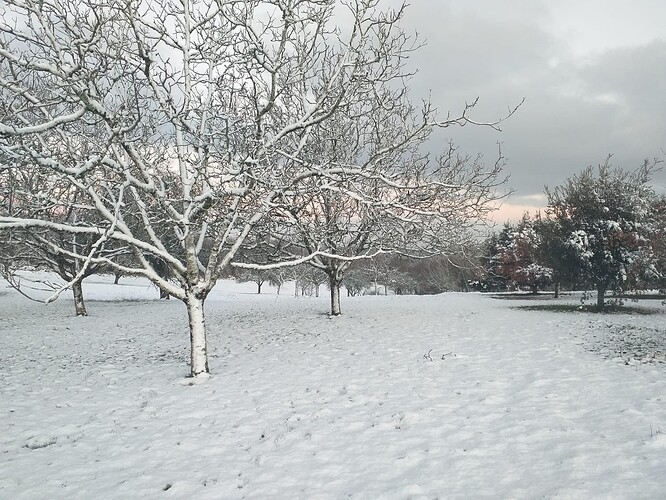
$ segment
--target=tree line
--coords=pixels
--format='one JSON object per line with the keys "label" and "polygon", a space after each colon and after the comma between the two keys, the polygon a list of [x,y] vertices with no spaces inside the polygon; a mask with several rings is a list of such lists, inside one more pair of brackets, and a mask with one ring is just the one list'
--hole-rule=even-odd
{"label": "tree line", "polygon": [[[380,255],[351,264],[345,275],[345,286],[349,295],[390,293],[433,294],[449,291],[491,291],[525,290],[535,294],[546,289],[558,296],[561,290],[596,290],[598,307],[603,309],[608,293],[621,295],[629,291],[652,290],[666,294],[666,196],[656,194],[650,182],[651,176],[660,166],[660,160],[647,161],[634,171],[613,167],[608,159],[597,168],[589,167],[553,189],[545,188],[549,207],[531,216],[528,212],[516,223],[507,222],[501,230],[491,234],[487,239],[456,248],[448,248],[445,255],[434,255],[421,259],[399,254]],[[326,281],[325,276],[298,266],[280,277],[265,271],[251,271],[234,275],[240,281],[268,281],[275,285],[289,279],[314,290]]]}
{"label": "tree line", "polygon": [[533,292],[550,287],[557,295],[561,287],[580,290],[596,289],[597,307],[603,309],[608,291],[621,295],[628,290],[645,289],[664,290],[666,286],[666,197],[656,194],[650,183],[651,175],[659,166],[659,161],[646,162],[634,171],[611,167],[609,160],[597,168],[589,167],[553,189],[545,188],[549,204],[544,214],[526,215],[516,224],[506,224],[502,230],[487,241],[484,258],[487,272],[476,287],[486,290],[504,290],[512,288],[527,288]]}

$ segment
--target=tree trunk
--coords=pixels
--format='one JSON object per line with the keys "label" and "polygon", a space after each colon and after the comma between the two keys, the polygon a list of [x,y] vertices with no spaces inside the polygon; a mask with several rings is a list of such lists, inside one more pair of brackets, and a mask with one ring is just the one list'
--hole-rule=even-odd
{"label": "tree trunk", "polygon": [[603,286],[598,286],[597,289],[597,306],[600,310],[604,308],[605,302],[604,300],[605,296],[606,288]]}
{"label": "tree trunk", "polygon": [[329,276],[329,281],[331,296],[331,316],[337,316],[341,314],[340,297],[340,288],[341,280],[336,277],[334,273]]}
{"label": "tree trunk", "polygon": [[82,288],[82,281],[76,281],[72,286],[72,290],[73,292],[76,316],[86,316],[88,315],[86,310]]}
{"label": "tree trunk", "polygon": [[554,298],[559,298],[560,288],[560,282],[558,281],[555,282],[554,294]]}
{"label": "tree trunk", "polygon": [[257,294],[261,294],[262,283],[257,283]]}
{"label": "tree trunk", "polygon": [[532,284],[531,287],[531,293],[535,295],[539,294],[538,293],[538,285],[534,284]]}
{"label": "tree trunk", "polygon": [[194,377],[204,373],[209,373],[208,357],[207,352],[207,343],[204,312],[204,300],[192,296],[188,296],[185,302],[187,307],[189,323],[191,347],[191,375]]}
{"label": "tree trunk", "polygon": [[318,299],[319,296],[320,286],[318,283],[315,287],[315,295]]}
{"label": "tree trunk", "polygon": [[160,299],[170,300],[170,294],[166,291],[162,289],[160,289]]}
{"label": "tree trunk", "polygon": [[119,283],[119,279],[122,277],[122,273],[120,272],[115,272],[114,275],[114,285],[120,284]]}
{"label": "tree trunk", "polygon": [[294,294],[295,297],[298,297],[298,293],[299,285],[298,287],[298,282],[296,279],[295,283]]}

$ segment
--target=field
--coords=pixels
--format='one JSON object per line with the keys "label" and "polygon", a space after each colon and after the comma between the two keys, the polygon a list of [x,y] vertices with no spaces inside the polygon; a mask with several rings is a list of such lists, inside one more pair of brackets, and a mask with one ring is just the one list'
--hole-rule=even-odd
{"label": "field", "polygon": [[[343,317],[329,318],[326,298],[294,297],[287,286],[279,297],[270,289],[261,295],[252,294],[253,286],[221,282],[206,303],[212,377],[198,384],[187,378],[188,344],[185,308],[179,301],[156,301],[157,291],[142,281],[126,279],[116,286],[103,276],[86,285],[89,317],[75,318],[69,295],[48,306],[29,301],[8,288],[0,288],[0,498],[308,498],[662,498],[666,489],[666,308],[657,301],[642,301],[639,307],[655,314],[601,314],[519,309],[535,301],[499,300],[480,294],[447,294],[425,297],[372,296],[343,298]],[[562,297],[557,304],[577,304],[577,297]]]}

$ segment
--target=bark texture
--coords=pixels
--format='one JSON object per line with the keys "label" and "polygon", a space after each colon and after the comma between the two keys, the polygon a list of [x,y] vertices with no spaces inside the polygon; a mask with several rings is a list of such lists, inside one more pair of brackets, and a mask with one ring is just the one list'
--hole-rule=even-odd
{"label": "bark texture", "polygon": [[73,292],[76,316],[87,316],[88,314],[85,306],[82,285],[81,281],[76,281],[72,286],[72,290]]}
{"label": "bark texture", "polygon": [[204,373],[209,373],[206,333],[204,311],[204,300],[191,296],[187,298],[186,303],[188,314],[190,332],[191,352],[191,375],[194,377]]}
{"label": "bark texture", "polygon": [[341,310],[340,291],[341,280],[336,277],[335,274],[329,275],[329,281],[331,297],[331,316],[337,316],[341,314]]}
{"label": "bark texture", "polygon": [[603,309],[605,304],[605,296],[606,288],[603,286],[598,286],[597,289],[597,306],[599,309]]}

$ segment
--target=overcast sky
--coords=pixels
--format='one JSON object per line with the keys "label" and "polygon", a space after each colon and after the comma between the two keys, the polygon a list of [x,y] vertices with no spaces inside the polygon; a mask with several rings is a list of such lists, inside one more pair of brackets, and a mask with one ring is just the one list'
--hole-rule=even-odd
{"label": "overcast sky", "polygon": [[[493,120],[525,97],[525,102],[516,115],[504,124],[502,133],[480,128],[449,129],[440,137],[453,139],[466,153],[482,152],[491,163],[499,141],[508,160],[507,171],[511,176],[510,187],[516,191],[503,210],[503,215],[519,216],[524,206],[543,206],[543,184],[555,186],[587,166],[602,163],[608,154],[613,154],[612,164],[629,169],[637,168],[645,158],[666,158],[666,3],[662,0],[473,0],[411,0],[403,24],[405,31],[418,33],[428,44],[412,56],[409,65],[420,70],[411,83],[415,97],[426,96],[431,90],[432,100],[441,112],[460,112],[465,102],[481,97],[472,117],[482,121]],[[656,190],[666,193],[666,172],[662,171],[654,177]],[[398,0],[385,0],[396,5]]]}

